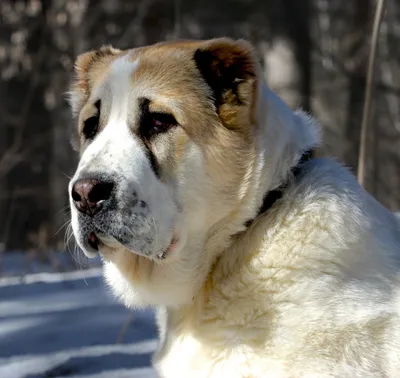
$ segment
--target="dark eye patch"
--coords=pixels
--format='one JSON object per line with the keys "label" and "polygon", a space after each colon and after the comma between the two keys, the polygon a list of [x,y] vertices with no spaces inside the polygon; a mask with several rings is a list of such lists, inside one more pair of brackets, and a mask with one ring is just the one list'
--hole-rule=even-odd
{"label": "dark eye patch", "polygon": [[168,131],[173,127],[177,126],[178,123],[173,115],[166,112],[150,111],[149,106],[150,100],[143,98],[140,102],[140,108],[141,112],[139,128],[139,134],[141,138],[149,140],[156,135],[164,133]]}
{"label": "dark eye patch", "polygon": [[139,106],[140,114],[138,118],[138,135],[143,144],[150,163],[155,175],[160,178],[161,168],[155,155],[152,149],[152,139],[158,135],[168,132],[170,129],[179,125],[176,119],[172,114],[165,112],[150,111],[150,100],[147,98],[139,98]]}
{"label": "dark eye patch", "polygon": [[172,127],[177,125],[177,122],[173,115],[167,113],[155,112],[149,112],[146,118],[146,122],[148,123],[147,127],[149,128],[149,132],[153,134],[157,134],[162,133],[167,131]]}
{"label": "dark eye patch", "polygon": [[100,114],[101,102],[99,99],[97,102],[96,100],[95,106],[97,110],[96,114],[90,117],[84,121],[83,131],[82,132],[85,138],[85,139],[90,140],[94,139],[98,131],[99,125]]}

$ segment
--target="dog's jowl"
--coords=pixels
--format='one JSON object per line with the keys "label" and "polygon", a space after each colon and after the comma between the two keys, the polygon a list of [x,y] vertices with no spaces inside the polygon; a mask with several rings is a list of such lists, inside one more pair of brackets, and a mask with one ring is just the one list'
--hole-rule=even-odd
{"label": "dog's jowl", "polygon": [[252,47],[246,42],[223,38],[205,41],[179,41],[125,50],[107,47],[80,55],[76,62],[76,76],[69,96],[76,121],[74,140],[80,155],[79,164],[69,186],[73,228],[76,239],[85,255],[102,255],[106,280],[117,297],[128,307],[156,306],[160,331],[160,346],[152,361],[160,376],[165,378],[346,377],[400,377],[400,229],[395,217],[359,186],[352,174],[333,159],[313,157],[320,141],[320,131],[317,122],[301,111],[293,112],[266,87]]}

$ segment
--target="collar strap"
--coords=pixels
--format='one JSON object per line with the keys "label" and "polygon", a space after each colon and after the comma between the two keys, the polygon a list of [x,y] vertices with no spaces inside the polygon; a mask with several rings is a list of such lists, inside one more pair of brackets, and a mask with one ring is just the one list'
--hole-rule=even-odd
{"label": "collar strap", "polygon": [[296,178],[302,171],[303,165],[308,161],[312,160],[314,157],[314,149],[310,149],[303,152],[296,166],[292,168],[289,175],[285,182],[275,189],[266,193],[264,197],[262,205],[258,213],[255,218],[248,220],[245,225],[247,229],[254,221],[257,218],[271,208],[283,195],[289,184],[289,182],[292,178]]}

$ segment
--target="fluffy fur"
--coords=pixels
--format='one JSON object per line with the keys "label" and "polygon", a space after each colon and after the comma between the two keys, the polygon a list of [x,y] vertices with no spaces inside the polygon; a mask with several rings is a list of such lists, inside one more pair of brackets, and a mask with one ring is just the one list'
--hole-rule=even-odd
{"label": "fluffy fur", "polygon": [[[153,363],[161,377],[289,378],[294,377],[398,377],[400,373],[400,229],[395,217],[359,186],[352,174],[332,159],[315,159],[304,164],[298,177],[289,177],[302,152],[319,145],[319,130],[314,120],[300,111],[294,113],[268,89],[264,82],[250,45],[242,41],[217,39],[209,41],[187,41],[161,44],[125,51],[108,48],[78,57],[77,77],[71,92],[71,102],[78,121],[78,140],[82,158],[70,186],[70,192],[76,180],[101,172],[115,179],[114,207],[106,207],[100,215],[89,218],[79,214],[71,197],[73,228],[78,242],[87,255],[94,253],[86,243],[89,231],[98,233],[100,251],[104,260],[106,281],[124,304],[130,307],[157,306],[160,335],[160,346]],[[178,124],[155,137],[143,139],[143,116],[160,110],[174,116]],[[102,103],[98,135],[89,142],[82,134],[82,123],[94,112],[93,103],[100,99]],[[246,221],[255,218],[267,192],[276,188],[285,180],[289,183],[282,197],[247,228]],[[130,238],[120,239],[119,228],[130,230]],[[136,208],[138,199],[146,203],[146,212]],[[140,108],[144,98],[147,111]]]}

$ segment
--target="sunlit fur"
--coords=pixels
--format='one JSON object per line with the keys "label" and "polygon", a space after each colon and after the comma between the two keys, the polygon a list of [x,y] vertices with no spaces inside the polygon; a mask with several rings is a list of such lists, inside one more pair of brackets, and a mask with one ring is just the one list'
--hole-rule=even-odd
{"label": "sunlit fur", "polygon": [[[106,280],[117,297],[128,307],[157,306],[160,335],[160,346],[153,363],[162,378],[213,378],[398,377],[400,370],[400,229],[395,217],[360,187],[352,174],[332,159],[315,159],[305,164],[299,177],[291,179],[290,172],[303,152],[320,144],[317,122],[300,111],[293,112],[267,88],[262,78],[251,47],[243,41],[218,39],[210,41],[168,43],[127,51],[109,48],[81,56],[77,62],[77,77],[71,93],[71,102],[79,124],[93,93],[104,98],[120,98],[120,101],[109,101],[100,134],[89,146],[80,140],[81,160],[76,176],[90,165],[118,174],[128,187],[133,187],[152,204],[151,216],[162,239],[169,240],[174,232],[180,242],[165,260],[154,259],[157,247],[150,251],[149,258],[141,256],[125,246],[105,243],[101,250],[104,260]],[[152,97],[154,107],[172,112],[180,125],[154,141],[152,147],[160,165],[160,177],[154,176],[143,150],[134,137],[136,102],[140,96]],[[233,65],[238,70],[237,93],[226,91],[216,106],[210,88],[192,58],[198,49],[215,53],[221,59],[220,74]],[[255,217],[267,192],[277,187],[284,181],[290,182],[281,199],[246,228],[246,221]],[[71,206],[74,232],[78,239],[81,232],[76,210]],[[112,113],[119,114],[118,121],[109,121]]]}

